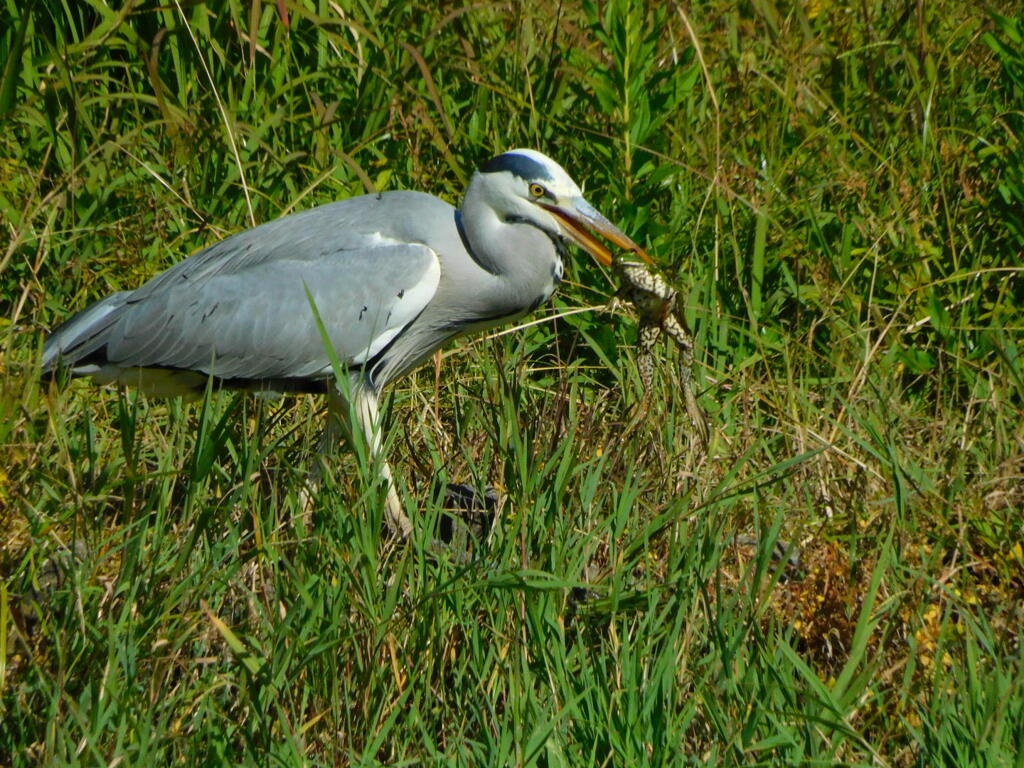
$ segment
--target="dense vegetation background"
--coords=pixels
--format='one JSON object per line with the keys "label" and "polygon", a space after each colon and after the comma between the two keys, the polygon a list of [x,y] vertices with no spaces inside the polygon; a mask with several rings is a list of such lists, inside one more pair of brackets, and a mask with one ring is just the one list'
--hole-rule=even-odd
{"label": "dense vegetation background", "polygon": [[[0,31],[0,543],[0,765],[320,765],[398,763],[525,765],[1020,765],[1024,747],[1024,512],[1024,287],[1024,29],[1016,2],[998,2],[984,12],[958,0],[696,2],[421,3],[410,0],[215,2],[3,1]],[[599,208],[650,249],[679,284],[698,346],[701,399],[715,430],[706,455],[690,446],[673,350],[664,347],[650,416],[633,431],[624,428],[639,394],[629,313],[602,311],[615,286],[580,254],[559,297],[534,326],[490,340],[466,340],[393,390],[390,453],[418,528],[407,548],[380,534],[380,493],[365,462],[345,456],[317,494],[314,515],[302,517],[299,497],[321,419],[315,397],[269,402],[218,392],[196,404],[149,401],[133,393],[39,382],[38,357],[45,331],[104,293],[133,287],[194,250],[259,221],[372,189],[421,188],[457,203],[472,169],[496,151],[530,145],[560,159]],[[497,484],[508,496],[493,533],[468,559],[429,551],[438,512],[433,478]],[[780,540],[798,546],[800,559],[772,557]]]}

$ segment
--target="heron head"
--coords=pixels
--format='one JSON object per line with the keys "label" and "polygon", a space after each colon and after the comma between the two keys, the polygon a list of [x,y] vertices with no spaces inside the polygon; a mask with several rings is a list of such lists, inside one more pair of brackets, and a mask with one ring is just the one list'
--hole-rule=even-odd
{"label": "heron head", "polygon": [[620,249],[629,251],[653,264],[647,253],[586,201],[579,187],[559,164],[542,153],[528,149],[513,149],[492,159],[477,172],[474,182],[482,188],[489,204],[503,221],[531,224],[558,238],[574,242],[603,264],[610,266],[613,260],[612,251],[594,235],[599,235]]}

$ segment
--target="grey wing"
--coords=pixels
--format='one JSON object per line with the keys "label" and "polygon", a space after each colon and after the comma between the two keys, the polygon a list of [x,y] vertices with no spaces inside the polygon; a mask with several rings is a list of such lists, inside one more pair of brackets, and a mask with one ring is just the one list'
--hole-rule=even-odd
{"label": "grey wing", "polygon": [[320,378],[330,374],[330,363],[309,301],[314,302],[340,361],[358,364],[370,359],[390,342],[424,309],[436,290],[441,270],[436,254],[426,246],[403,244],[334,252],[306,260],[274,260],[240,272],[214,275],[197,284],[182,280],[127,304],[105,336],[105,359],[123,367],[167,367],[199,371],[230,379]]}
{"label": "grey wing", "polygon": [[43,359],[44,372],[64,363],[80,374],[95,374],[97,367],[136,368],[169,368],[199,371],[233,379],[315,378],[329,375],[329,361],[309,303],[311,295],[341,361],[358,364],[370,359],[398,335],[431,301],[441,277],[437,253],[423,243],[425,233],[396,231],[394,209],[419,209],[425,216],[402,220],[445,222],[455,210],[438,199],[416,193],[395,193],[349,200],[296,214],[240,233],[202,251],[154,278],[135,291],[113,294],[70,319],[48,338]]}

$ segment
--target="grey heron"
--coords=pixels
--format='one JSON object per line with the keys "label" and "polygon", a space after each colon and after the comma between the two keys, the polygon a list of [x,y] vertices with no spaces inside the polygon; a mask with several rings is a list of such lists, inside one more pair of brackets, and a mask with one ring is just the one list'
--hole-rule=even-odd
{"label": "grey heron", "polygon": [[[460,210],[430,194],[398,190],[352,198],[292,214],[231,236],[200,251],[133,290],[114,293],[70,317],[46,339],[42,362],[44,375],[63,368],[101,383],[132,384],[151,394],[170,396],[202,391],[211,377],[225,388],[286,392],[324,392],[328,397],[327,443],[352,429],[350,414],[363,432],[387,483],[387,520],[405,538],[412,532],[382,451],[378,398],[383,387],[423,363],[433,352],[452,339],[520,318],[548,300],[562,278],[566,242],[576,243],[602,263],[611,265],[612,253],[595,235],[651,261],[644,251],[585,200],[580,189],[560,165],[537,151],[517,148],[494,157],[472,176]],[[347,387],[338,387],[321,326],[347,372]]]}

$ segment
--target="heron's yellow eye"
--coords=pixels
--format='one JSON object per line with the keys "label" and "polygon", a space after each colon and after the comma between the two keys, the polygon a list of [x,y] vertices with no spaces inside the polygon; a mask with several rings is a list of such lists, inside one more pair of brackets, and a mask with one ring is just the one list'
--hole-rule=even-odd
{"label": "heron's yellow eye", "polygon": [[536,183],[531,183],[529,190],[531,195],[537,198],[544,197],[547,193],[546,189],[540,184]]}

